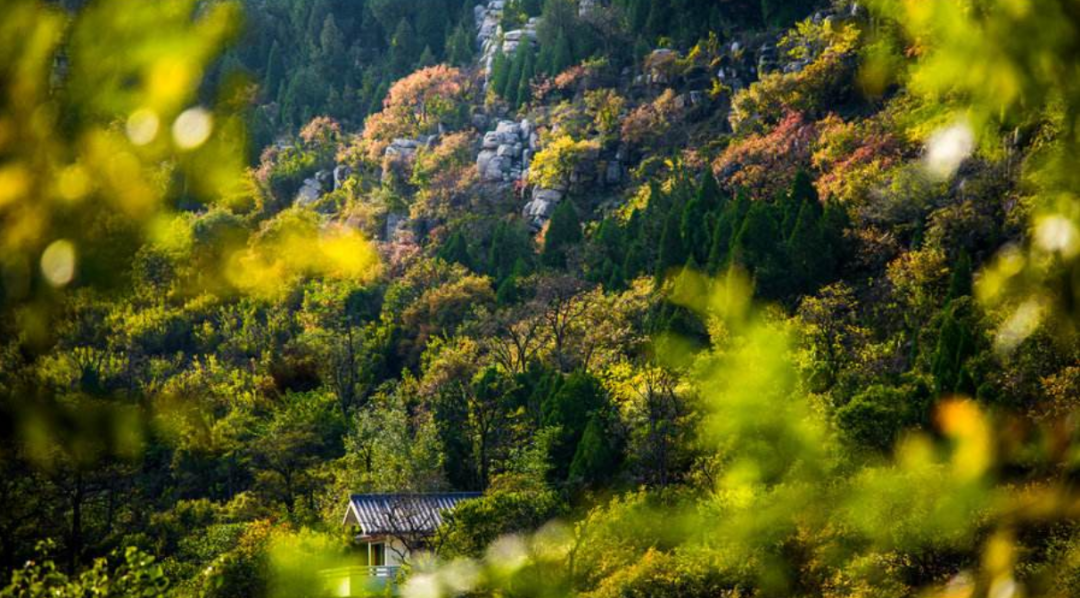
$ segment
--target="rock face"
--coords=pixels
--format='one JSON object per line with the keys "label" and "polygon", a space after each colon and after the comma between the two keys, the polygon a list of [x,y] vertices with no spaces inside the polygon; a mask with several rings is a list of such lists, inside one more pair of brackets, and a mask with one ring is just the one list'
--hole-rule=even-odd
{"label": "rock face", "polygon": [[394,139],[384,151],[382,178],[384,182],[388,180],[394,170],[402,170],[410,166],[418,150],[433,145],[438,139],[438,135],[430,135],[414,139],[402,138]]}
{"label": "rock face", "polygon": [[345,181],[352,173],[352,169],[348,166],[343,164],[338,164],[333,171],[333,189],[336,190],[341,188]]}
{"label": "rock face", "polygon": [[542,227],[544,222],[549,219],[558,203],[563,199],[563,191],[555,189],[538,189],[534,188],[530,200],[524,207],[523,212],[523,216],[534,230],[538,230]]}
{"label": "rock face", "polygon": [[315,176],[304,180],[302,185],[295,197],[294,204],[301,206],[307,206],[312,204],[318,200],[322,194],[322,186]]}
{"label": "rock face", "polygon": [[499,121],[494,130],[486,132],[481,143],[481,148],[476,161],[477,170],[482,181],[491,182],[509,182],[526,178],[530,161],[540,139],[527,119],[520,122],[505,120]]}
{"label": "rock face", "polygon": [[531,17],[522,28],[503,32],[500,23],[507,0],[488,0],[486,4],[479,4],[474,7],[474,18],[477,28],[477,43],[481,53],[480,63],[484,69],[486,79],[490,74],[495,55],[500,51],[507,55],[513,54],[520,43],[526,40],[536,45],[536,29],[539,22],[539,17]]}

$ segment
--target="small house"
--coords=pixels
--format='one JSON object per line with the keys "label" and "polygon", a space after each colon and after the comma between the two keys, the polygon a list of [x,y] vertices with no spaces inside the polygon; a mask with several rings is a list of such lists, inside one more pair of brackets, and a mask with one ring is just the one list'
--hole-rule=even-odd
{"label": "small house", "polygon": [[359,494],[350,496],[342,526],[352,529],[358,550],[358,561],[356,565],[324,572],[330,579],[336,596],[355,596],[392,584],[397,577],[400,566],[408,560],[410,554],[429,545],[431,539],[443,522],[443,515],[457,507],[462,501],[480,497],[480,493],[468,492],[446,493]]}

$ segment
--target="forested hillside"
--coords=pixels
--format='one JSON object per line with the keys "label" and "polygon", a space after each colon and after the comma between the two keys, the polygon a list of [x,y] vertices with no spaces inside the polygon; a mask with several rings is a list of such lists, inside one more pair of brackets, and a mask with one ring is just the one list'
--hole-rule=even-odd
{"label": "forested hillside", "polygon": [[0,596],[330,596],[325,570],[370,560],[343,519],[352,494],[474,492],[407,553],[391,589],[405,596],[759,597],[1080,596],[1080,497],[1075,488],[1080,442],[1080,169],[1080,8],[1069,0],[448,0],[6,0],[0,23]]}

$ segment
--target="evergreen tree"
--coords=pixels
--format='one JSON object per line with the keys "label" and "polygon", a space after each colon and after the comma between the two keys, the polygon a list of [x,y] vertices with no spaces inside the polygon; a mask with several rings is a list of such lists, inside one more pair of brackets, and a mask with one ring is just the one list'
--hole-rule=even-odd
{"label": "evergreen tree", "polygon": [[516,277],[510,276],[501,281],[503,282],[497,287],[496,298],[497,305],[504,306],[517,302],[520,297],[520,291]]}
{"label": "evergreen tree", "polygon": [[672,209],[668,213],[660,239],[660,245],[655,272],[656,277],[659,282],[667,275],[669,270],[683,265],[686,259],[686,251],[680,229],[682,219],[679,211]]}
{"label": "evergreen tree", "polygon": [[962,393],[973,395],[974,391],[972,377],[966,366],[968,359],[976,353],[976,340],[974,330],[971,300],[967,298],[953,301],[946,307],[931,364],[931,371],[934,377],[936,393],[940,396],[955,393]]}
{"label": "evergreen tree", "polygon": [[[275,40],[271,47],[264,73],[263,90],[264,94],[280,94],[279,90],[281,83],[281,77],[283,70],[278,42]],[[278,95],[269,95],[268,99],[276,99]]]}
{"label": "evergreen tree", "polygon": [[471,269],[473,267],[467,240],[462,232],[458,230],[451,235],[440,249],[437,256],[449,263],[458,263]]}
{"label": "evergreen tree", "polygon": [[782,206],[782,233],[785,239],[789,237],[803,208],[808,204],[820,215],[820,202],[811,178],[805,170],[799,170],[796,175],[789,192],[783,197]]}
{"label": "evergreen tree", "polygon": [[817,210],[808,202],[804,202],[787,243],[788,262],[791,266],[791,273],[796,290],[808,293],[831,277],[828,248],[821,228]]}
{"label": "evergreen tree", "polygon": [[695,197],[685,204],[682,214],[680,228],[680,232],[686,252],[700,263],[707,263],[711,247],[707,211],[703,202],[699,197]]}
{"label": "evergreen tree", "polygon": [[757,290],[765,297],[775,298],[782,294],[784,271],[778,254],[783,252],[783,244],[779,242],[780,232],[773,208],[764,202],[757,201],[750,207],[734,240],[730,260],[740,265],[753,274]]}
{"label": "evergreen tree", "polygon": [[711,171],[707,170],[702,176],[702,180],[698,188],[696,198],[702,204],[703,208],[706,213],[718,213],[724,206],[724,197],[719,185],[716,180]]}
{"label": "evergreen tree", "polygon": [[555,268],[562,268],[566,267],[567,250],[581,241],[582,235],[580,221],[572,202],[564,200],[556,207],[549,224],[545,237],[543,252],[541,258],[544,265]]}
{"label": "evergreen tree", "polygon": [[574,64],[574,56],[569,37],[566,33],[561,33],[557,39],[554,48],[551,60],[551,67],[547,74],[553,76],[559,74]]}
{"label": "evergreen tree", "polygon": [[455,29],[448,42],[447,54],[449,62],[456,66],[463,66],[467,65],[472,61],[474,54],[474,46],[472,37],[463,20]]}
{"label": "evergreen tree", "polygon": [[522,68],[515,100],[515,107],[519,107],[528,103],[531,99],[531,87],[530,83],[534,75],[534,51],[531,45],[528,41],[523,41],[522,45],[526,47],[524,61]]}
{"label": "evergreen tree", "polygon": [[970,295],[972,290],[973,279],[972,274],[972,266],[970,257],[967,251],[961,250],[952,269],[947,297],[947,301],[957,298]]}
{"label": "evergreen tree", "polygon": [[341,70],[345,64],[346,50],[345,38],[337,24],[333,13],[326,15],[320,35],[320,58],[325,67],[333,71]]}
{"label": "evergreen tree", "polygon": [[389,53],[389,61],[393,75],[398,78],[411,71],[420,51],[416,35],[412,27],[406,18],[402,18],[396,28],[391,41]]}
{"label": "evergreen tree", "polygon": [[733,203],[721,212],[710,238],[710,249],[707,261],[707,270],[714,275],[726,267],[733,240],[737,231],[741,224],[738,218],[737,209]]}
{"label": "evergreen tree", "polygon": [[436,59],[430,47],[426,45],[417,62],[417,68],[421,68],[436,65]]}
{"label": "evergreen tree", "polygon": [[497,94],[502,96],[505,88],[509,79],[509,61],[506,55],[500,50],[496,52],[492,60],[492,65],[490,79],[490,88]]}
{"label": "evergreen tree", "polygon": [[619,452],[606,431],[604,423],[604,417],[599,413],[593,413],[589,419],[575,452],[569,471],[569,479],[575,483],[591,486],[604,481],[610,477],[617,467],[619,458]]}
{"label": "evergreen tree", "polygon": [[604,408],[607,403],[606,395],[599,381],[593,376],[580,371],[569,374],[555,391],[543,400],[541,407],[542,424],[546,427],[558,427],[560,432],[550,454],[552,473],[557,480],[565,479],[591,416]]}
{"label": "evergreen tree", "polygon": [[631,279],[636,277],[642,273],[646,268],[646,254],[640,241],[636,240],[630,244],[625,256],[622,268],[622,273],[625,279]]}
{"label": "evergreen tree", "polygon": [[516,107],[517,103],[517,94],[519,85],[523,70],[527,43],[520,43],[516,49],[510,64],[504,87],[497,89],[500,95],[509,103],[511,107]]}

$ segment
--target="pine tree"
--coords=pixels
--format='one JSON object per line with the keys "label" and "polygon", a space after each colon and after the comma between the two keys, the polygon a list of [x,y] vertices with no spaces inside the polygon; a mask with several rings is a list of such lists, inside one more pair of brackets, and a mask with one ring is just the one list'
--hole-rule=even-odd
{"label": "pine tree", "polygon": [[636,277],[645,270],[645,253],[640,241],[635,241],[630,244],[623,261],[622,272],[624,279],[631,279]]}
{"label": "pine tree", "polygon": [[569,37],[565,33],[561,33],[556,40],[553,52],[551,68],[548,74],[553,76],[562,72],[574,64],[574,56]]}
{"label": "pine tree", "polygon": [[567,249],[581,241],[582,237],[581,226],[576,210],[570,201],[562,201],[555,210],[549,224],[545,239],[543,252],[541,258],[544,265],[555,268],[562,268],[566,267]]}
{"label": "pine tree", "polygon": [[758,291],[764,296],[774,298],[779,295],[780,278],[784,275],[776,253],[783,251],[783,244],[777,242],[780,238],[779,227],[771,207],[764,202],[758,201],[750,207],[734,240],[730,260],[751,272],[754,276]]}
{"label": "pine tree", "polygon": [[473,266],[467,240],[462,232],[459,230],[452,235],[440,249],[438,256],[448,263],[458,263],[472,270]]}
{"label": "pine tree", "polygon": [[817,193],[810,176],[804,169],[797,172],[789,192],[783,199],[783,217],[782,232],[785,238],[789,237],[801,212],[805,205],[809,204],[820,216],[821,206]]}
{"label": "pine tree", "polygon": [[976,352],[976,340],[971,321],[971,306],[969,298],[951,302],[945,311],[930,369],[935,379],[935,391],[939,396],[957,392],[973,393],[970,373],[966,367],[968,359]]}
{"label": "pine tree", "polygon": [[497,89],[501,97],[505,99],[511,107],[516,107],[517,103],[517,94],[519,85],[523,70],[525,58],[525,47],[527,44],[523,43],[518,45],[511,61],[506,80],[502,88]]}
{"label": "pine tree", "polygon": [[328,69],[339,70],[343,65],[346,53],[345,38],[338,26],[332,13],[326,16],[320,35],[320,57],[322,62]]}
{"label": "pine tree", "polygon": [[795,289],[804,292],[810,292],[830,276],[829,254],[826,241],[822,232],[817,210],[808,202],[804,202],[787,243],[788,260]]}
{"label": "pine tree", "polygon": [[[280,93],[282,67],[279,46],[276,40],[272,44],[268,57],[264,75],[263,89],[264,93],[269,94]],[[270,99],[273,99],[280,96],[271,96]]]}
{"label": "pine tree", "polygon": [[578,444],[569,471],[569,477],[571,481],[588,486],[592,486],[609,478],[617,467],[619,454],[617,449],[606,433],[603,418],[599,413],[593,413],[590,417]]}
{"label": "pine tree", "polygon": [[661,281],[667,274],[670,269],[682,266],[686,259],[686,251],[680,229],[682,217],[679,211],[673,209],[668,213],[660,239],[660,247],[656,265],[655,274],[657,281]]}
{"label": "pine tree", "polygon": [[419,53],[418,42],[414,31],[407,19],[402,17],[392,37],[390,47],[390,63],[393,74],[398,77],[405,75],[411,70]]}
{"label": "pine tree", "polygon": [[509,78],[509,60],[501,50],[496,52],[492,60],[492,65],[490,79],[490,88],[497,94],[501,96]]}
{"label": "pine tree", "polygon": [[520,295],[517,278],[509,276],[499,284],[496,294],[496,301],[498,305],[503,306],[509,305],[518,301]]}
{"label": "pine tree", "polygon": [[710,238],[711,232],[708,227],[707,211],[703,203],[697,196],[685,204],[682,214],[680,228],[680,233],[684,243],[685,250],[700,263],[707,263],[711,247]]}
{"label": "pine tree", "polygon": [[469,64],[473,60],[474,52],[472,37],[463,20],[455,29],[448,43],[447,53],[449,62],[457,66],[464,66]]}
{"label": "pine tree", "polygon": [[723,210],[718,218],[710,239],[711,243],[710,249],[706,264],[708,272],[716,274],[726,267],[733,240],[737,231],[741,224],[738,218],[737,207],[731,203],[727,208]]}
{"label": "pine tree", "polygon": [[724,199],[723,194],[716,180],[711,171],[707,170],[702,177],[701,185],[699,185],[696,197],[702,205],[705,212],[710,213],[719,213],[724,206]]}
{"label": "pine tree", "polygon": [[971,294],[973,281],[972,274],[972,266],[970,257],[966,250],[961,250],[959,255],[952,270],[947,298],[948,301]]}
{"label": "pine tree", "polygon": [[436,60],[430,46],[426,45],[417,62],[417,68],[421,68],[436,65]]}
{"label": "pine tree", "polygon": [[530,44],[527,40],[522,42],[522,45],[526,47],[525,56],[515,100],[515,107],[519,107],[528,103],[531,99],[531,81],[534,75],[534,52]]}

